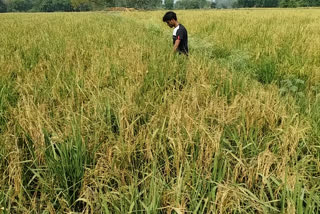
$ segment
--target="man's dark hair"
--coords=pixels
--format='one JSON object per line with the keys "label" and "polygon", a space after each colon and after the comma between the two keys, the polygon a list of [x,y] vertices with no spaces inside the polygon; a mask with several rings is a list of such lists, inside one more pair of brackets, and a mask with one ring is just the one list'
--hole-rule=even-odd
{"label": "man's dark hair", "polygon": [[163,17],[163,22],[165,22],[169,21],[173,19],[177,21],[176,13],[172,12],[174,11],[170,11],[166,13]]}

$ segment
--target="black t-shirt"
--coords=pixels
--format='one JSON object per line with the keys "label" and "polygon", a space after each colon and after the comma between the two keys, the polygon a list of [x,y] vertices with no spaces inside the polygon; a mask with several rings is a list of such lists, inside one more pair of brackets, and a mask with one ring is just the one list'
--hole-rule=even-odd
{"label": "black t-shirt", "polygon": [[174,29],[173,34],[173,44],[175,44],[175,42],[177,39],[181,40],[179,45],[178,48],[179,53],[189,54],[188,53],[188,36],[187,31],[183,25],[181,24],[180,24]]}

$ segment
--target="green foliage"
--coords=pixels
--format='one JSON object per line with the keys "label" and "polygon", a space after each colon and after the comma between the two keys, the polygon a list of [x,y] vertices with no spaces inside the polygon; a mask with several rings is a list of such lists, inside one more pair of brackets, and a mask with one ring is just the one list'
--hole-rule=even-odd
{"label": "green foliage", "polygon": [[22,184],[24,187],[24,192],[26,196],[27,197],[34,194],[39,191],[39,181],[38,177],[36,177],[33,171],[34,169],[38,169],[40,168],[38,158],[36,155],[34,142],[30,136],[31,135],[20,127],[18,128],[17,129],[17,135],[20,135],[17,143],[19,150],[22,154],[23,160],[21,164],[22,174],[21,178],[22,182]]}
{"label": "green foliage", "polygon": [[120,0],[116,1],[112,0],[106,0],[104,4],[109,7],[115,7],[113,6],[120,7],[138,8],[147,9],[151,9],[158,8],[161,6],[162,2],[162,0]]}
{"label": "green foliage", "polygon": [[280,93],[281,95],[285,95],[290,94],[294,96],[303,97],[304,95],[302,91],[304,87],[305,82],[303,80],[299,79],[285,79],[287,80],[282,80],[281,83]]}
{"label": "green foliage", "polygon": [[81,210],[81,204],[75,202],[79,197],[80,191],[82,184],[85,171],[87,167],[92,167],[93,162],[93,158],[92,153],[88,152],[87,147],[87,142],[83,142],[79,131],[74,125],[72,136],[64,142],[60,143],[56,143],[51,140],[49,135],[45,132],[44,136],[46,145],[45,156],[46,164],[48,168],[49,175],[54,181],[56,190],[58,195],[62,194],[67,201],[69,206],[74,208],[76,210]]}
{"label": "green foliage", "polygon": [[221,61],[226,64],[232,71],[238,72],[242,72],[249,73],[250,70],[252,66],[251,63],[251,58],[248,52],[246,52],[238,50],[233,50],[230,55],[226,58]]}
{"label": "green foliage", "polygon": [[8,0],[7,3],[7,11],[9,12],[26,11],[30,10],[32,7],[32,1],[30,0]]}
{"label": "green foliage", "polygon": [[177,67],[179,67],[179,69],[172,71],[162,68],[163,70],[162,72],[158,72],[160,68],[152,63],[150,63],[148,70],[150,71],[145,75],[143,83],[141,87],[137,96],[137,103],[141,104],[148,103],[155,105],[160,105],[163,101],[163,96],[156,96],[156,94],[165,94],[166,91],[174,89],[178,90],[182,90],[185,85],[187,84],[186,79],[186,59],[180,57],[180,59],[176,59],[173,63],[177,63]]}
{"label": "green foliage", "polygon": [[279,5],[281,7],[286,8],[290,7],[294,8],[298,6],[297,1],[293,0],[280,0]]}
{"label": "green foliage", "polygon": [[125,7],[129,8],[146,9],[152,9],[161,8],[162,2],[162,0],[89,0],[90,3],[95,7],[103,9],[105,7]]}
{"label": "green foliage", "polygon": [[235,97],[236,95],[245,93],[245,92],[248,88],[247,89],[246,82],[248,81],[246,77],[240,73],[233,73],[232,76],[226,79],[224,78],[214,78],[210,81],[212,81],[212,93],[216,93],[220,96],[225,97],[227,103],[231,103]]}
{"label": "green foliage", "polygon": [[108,7],[114,7],[116,4],[116,0],[105,0],[105,5]]}
{"label": "green foliage", "polygon": [[169,10],[174,8],[174,0],[165,0],[164,4],[165,8],[165,9],[169,9]]}
{"label": "green foliage", "polygon": [[0,209],[3,214],[10,214],[10,212],[12,205],[10,200],[9,195],[11,195],[13,191],[12,189],[4,190],[6,189],[0,189]]}
{"label": "green foliage", "polygon": [[210,2],[206,0],[180,0],[176,2],[175,7],[175,8],[180,9],[198,9],[208,7],[206,8],[210,7],[211,2]]}
{"label": "green foliage", "polygon": [[309,213],[319,213],[320,209],[320,198],[318,193],[319,190],[314,187],[308,188],[297,178],[297,180],[293,189],[288,187],[285,180],[280,201],[281,205],[281,210],[283,211],[293,204],[296,208],[296,213],[300,214]]}
{"label": "green foliage", "polygon": [[8,154],[6,149],[6,145],[3,144],[3,140],[2,142],[0,138],[0,170],[1,174],[0,185],[0,210],[4,208],[8,207],[8,197],[7,193],[8,189],[9,189],[7,185],[5,185],[3,181],[8,177],[8,163],[9,165]]}
{"label": "green foliage", "polygon": [[[39,10],[40,11],[45,12],[62,11],[73,11],[73,8],[70,0],[40,0],[39,3],[39,5],[35,5]],[[78,6],[81,7],[81,4]]]}
{"label": "green foliage", "polygon": [[0,13],[8,11],[7,10],[7,6],[4,2],[3,0],[0,0]]}
{"label": "green foliage", "polygon": [[267,8],[274,7],[278,7],[279,1],[280,0],[257,0],[256,3],[256,5],[254,6],[259,7],[269,7]]}
{"label": "green foliage", "polygon": [[108,101],[105,104],[105,111],[104,116],[105,120],[104,121],[107,125],[111,132],[116,135],[119,135],[120,131],[119,119],[118,116]]}
{"label": "green foliage", "polygon": [[268,57],[270,58],[263,58],[259,64],[257,64],[255,71],[255,76],[259,82],[263,83],[264,84],[270,84],[277,76],[277,67],[276,63],[273,58]]}
{"label": "green foliage", "polygon": [[77,11],[87,11],[91,9],[91,4],[89,0],[71,0],[71,4],[74,10]]}
{"label": "green foliage", "polygon": [[19,97],[14,87],[14,79],[10,78],[2,78],[4,79],[0,79],[0,134],[6,130],[6,125],[9,120],[9,116],[8,114],[9,108],[17,106],[16,105]]}
{"label": "green foliage", "polygon": [[305,7],[320,6],[320,1],[316,0],[237,0],[233,5],[233,7],[241,7],[239,8],[246,7],[244,8],[251,7],[281,7],[286,8]]}
{"label": "green foliage", "polygon": [[239,8],[240,7],[254,7],[256,5],[256,1],[254,0],[238,0],[237,4]]}
{"label": "green foliage", "polygon": [[281,7],[285,7],[283,8],[290,7],[307,7],[320,6],[320,1],[316,0],[280,0],[279,5]]}
{"label": "green foliage", "polygon": [[[311,130],[312,134],[310,138],[310,141],[313,142],[320,142],[320,107],[319,109],[320,102],[320,98],[319,94],[314,98],[315,100],[311,107],[311,111],[309,115],[311,121],[311,125],[312,129]],[[317,152],[317,156],[319,159],[320,155],[320,150],[319,146],[316,150],[315,155]]]}
{"label": "green foliage", "polygon": [[160,7],[160,6],[162,2],[162,0],[132,0],[127,3],[129,7],[137,8],[150,9]]}

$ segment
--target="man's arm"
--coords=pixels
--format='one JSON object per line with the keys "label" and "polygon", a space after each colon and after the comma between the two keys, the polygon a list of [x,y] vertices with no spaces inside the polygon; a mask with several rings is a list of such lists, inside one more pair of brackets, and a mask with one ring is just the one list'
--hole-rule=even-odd
{"label": "man's arm", "polygon": [[181,41],[182,40],[178,39],[175,41],[174,48],[173,47],[174,50],[172,51],[177,52],[178,47]]}

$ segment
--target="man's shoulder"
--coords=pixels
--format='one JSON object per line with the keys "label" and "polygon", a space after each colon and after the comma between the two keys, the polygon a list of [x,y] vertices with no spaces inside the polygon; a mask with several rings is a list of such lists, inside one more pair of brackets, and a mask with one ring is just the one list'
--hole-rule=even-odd
{"label": "man's shoulder", "polygon": [[187,31],[185,27],[181,24],[179,24],[179,30],[186,31]]}

